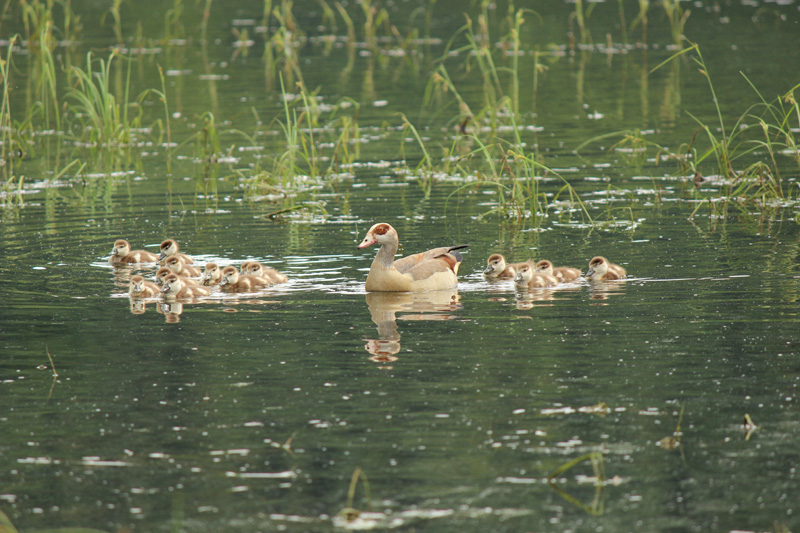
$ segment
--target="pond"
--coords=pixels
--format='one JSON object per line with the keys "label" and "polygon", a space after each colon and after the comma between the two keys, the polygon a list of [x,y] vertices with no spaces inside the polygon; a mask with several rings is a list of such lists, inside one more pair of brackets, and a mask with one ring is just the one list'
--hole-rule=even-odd
{"label": "pond", "polygon": [[[702,179],[648,142],[685,154],[706,141],[698,126],[718,120],[708,83],[686,54],[647,74],[676,51],[661,4],[652,3],[645,42],[640,23],[623,38],[617,2],[600,2],[583,16],[592,39],[581,39],[573,3],[539,2],[524,16],[521,127],[504,122],[493,133],[485,88],[466,73],[452,79],[476,119],[463,128],[450,91],[433,107],[423,104],[426,85],[464,19],[455,2],[375,4],[376,45],[369,42],[366,3],[341,7],[355,22],[358,45],[349,51],[347,27],[332,3],[296,2],[292,11],[303,34],[297,66],[277,70],[308,88],[283,92],[333,105],[348,97],[358,104],[321,112],[317,132],[322,170],[314,175],[301,155],[293,167],[278,165],[291,116],[309,106],[285,107],[280,81],[265,65],[265,35],[281,34],[277,17],[262,28],[264,3],[213,4],[201,46],[202,5],[168,20],[160,3],[143,2],[145,16],[123,10],[120,29],[125,47],[146,49],[131,64],[132,96],[147,88],[164,89],[172,126],[167,137],[160,100],[147,96],[136,148],[92,147],[68,108],[60,130],[39,126],[23,158],[7,164],[0,227],[0,349],[0,513],[8,532],[85,528],[104,531],[332,531],[344,529],[419,531],[788,531],[798,529],[798,387],[800,383],[800,283],[796,153],[779,153],[765,180],[780,172],[781,196],[735,190],[701,146],[691,157]],[[800,64],[797,3],[683,3],[686,37],[697,44],[710,70],[727,129],[759,98],[738,72],[745,72],[770,102],[799,82],[785,65]],[[131,300],[127,293],[131,274],[154,275],[153,265],[111,266],[111,245],[121,237],[152,253],[171,237],[199,264],[235,265],[255,259],[286,274],[290,281],[248,294],[213,293],[197,301]],[[467,244],[456,289],[418,293],[368,293],[363,286],[376,248],[356,249],[376,221],[396,227],[404,255],[443,245]],[[591,257],[601,254],[628,269],[622,282],[579,281],[550,289],[517,290],[512,281],[486,281],[482,273],[491,252],[515,261],[545,258],[586,271]],[[63,67],[116,42],[111,13],[102,21],[87,5],[72,5],[83,25],[76,44],[54,48]],[[510,178],[492,156],[446,165],[451,142],[464,154],[495,138],[536,155]],[[13,119],[20,120],[34,61],[34,53],[17,44]],[[220,148],[209,158],[194,133],[208,127],[208,110],[219,126]],[[508,5],[484,7],[491,36],[503,35]],[[754,161],[771,161],[766,147],[732,162],[737,174]],[[357,139],[339,144],[343,115],[358,121]],[[638,131],[646,143],[605,136],[577,150],[584,141],[621,130]],[[326,171],[332,147],[350,147],[353,157]],[[541,84],[533,94],[533,48],[542,51]],[[637,4],[624,2],[627,29],[635,21]],[[315,131],[298,122],[298,146]],[[416,25],[420,44],[400,46]],[[477,25],[483,6],[471,5],[467,11]],[[9,26],[24,36],[21,13]],[[128,77],[121,57],[111,71]],[[277,169],[289,169],[294,179],[282,182]]]}

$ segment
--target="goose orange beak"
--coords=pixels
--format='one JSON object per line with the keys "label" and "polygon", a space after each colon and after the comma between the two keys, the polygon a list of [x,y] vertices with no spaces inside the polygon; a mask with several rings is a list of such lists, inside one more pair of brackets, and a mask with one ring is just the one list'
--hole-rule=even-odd
{"label": "goose orange beak", "polygon": [[364,238],[364,239],[358,247],[358,249],[362,249],[366,247],[370,246],[376,243],[377,241],[374,236],[370,233]]}

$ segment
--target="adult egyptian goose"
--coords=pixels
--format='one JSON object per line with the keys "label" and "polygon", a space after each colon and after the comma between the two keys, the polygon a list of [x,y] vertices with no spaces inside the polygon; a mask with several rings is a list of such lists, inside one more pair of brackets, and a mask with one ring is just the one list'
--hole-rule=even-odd
{"label": "adult egyptian goose", "polygon": [[181,277],[173,273],[166,277],[160,291],[162,296],[166,299],[184,299],[193,298],[210,295],[210,289],[205,287],[184,285]]}
{"label": "adult egyptian goose", "polygon": [[513,279],[515,276],[518,269],[525,265],[531,263],[527,262],[521,263],[507,264],[502,254],[492,254],[487,261],[487,267],[483,272],[485,279],[492,280]]}
{"label": "adult egyptian goose", "polygon": [[201,275],[201,271],[197,268],[190,265],[185,264],[179,256],[174,255],[167,258],[165,262],[165,267],[171,270],[172,272],[185,277],[198,277]]}
{"label": "adult egyptian goose", "polygon": [[523,265],[518,271],[514,279],[515,284],[519,289],[552,287],[558,285],[558,279],[551,275],[540,272],[535,272],[533,266],[529,265]]}
{"label": "adult egyptian goose", "polygon": [[621,266],[611,263],[605,258],[601,256],[596,256],[589,261],[589,269],[586,274],[587,279],[598,281],[613,280],[618,280],[626,277],[626,270]]}
{"label": "adult egyptian goose", "polygon": [[554,267],[552,263],[548,260],[541,260],[535,264],[536,272],[547,274],[555,277],[561,282],[569,282],[577,279],[582,275],[579,269],[568,267]]}
{"label": "adult egyptian goose", "polygon": [[288,282],[288,278],[283,274],[272,268],[264,267],[259,261],[251,261],[248,265],[249,274],[265,280],[269,282],[269,284],[276,284]]}
{"label": "adult egyptian goose", "polygon": [[205,265],[201,283],[203,286],[219,285],[221,278],[221,270],[217,264],[212,262]]}
{"label": "adult egyptian goose", "polygon": [[121,264],[155,262],[158,260],[158,255],[142,250],[131,250],[128,241],[121,239],[115,241],[110,255],[109,263],[114,264]]}
{"label": "adult egyptian goose", "polygon": [[399,239],[396,230],[388,223],[379,223],[372,226],[358,248],[362,249],[378,242],[381,246],[372,263],[365,285],[366,291],[415,292],[453,288],[457,283],[457,272],[463,257],[456,250],[468,247],[464,245],[437,248],[402,258],[395,261],[394,257],[399,247]]}
{"label": "adult egyptian goose", "polygon": [[161,253],[158,258],[159,262],[169,257],[176,256],[180,257],[186,265],[190,265],[194,263],[193,259],[189,256],[180,252],[178,243],[172,239],[167,239],[162,242],[160,246]]}
{"label": "adult egyptian goose", "polygon": [[145,298],[158,296],[161,288],[155,283],[145,280],[145,278],[140,275],[135,275],[131,277],[129,291],[130,298]]}
{"label": "adult egyptian goose", "polygon": [[[155,280],[158,285],[163,286],[165,280],[169,275],[175,273],[167,267],[162,267],[157,270],[155,277]],[[184,276],[180,276],[183,284],[187,286],[196,286],[197,282],[189,278]]]}
{"label": "adult egyptian goose", "polygon": [[221,275],[220,288],[225,291],[240,292],[251,292],[269,285],[266,281],[248,274],[240,274],[234,266],[228,266],[223,269]]}

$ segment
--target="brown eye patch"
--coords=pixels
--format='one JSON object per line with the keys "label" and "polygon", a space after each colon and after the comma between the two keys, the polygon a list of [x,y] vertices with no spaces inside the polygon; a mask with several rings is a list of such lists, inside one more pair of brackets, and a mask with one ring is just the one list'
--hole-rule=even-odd
{"label": "brown eye patch", "polygon": [[389,231],[390,227],[388,224],[379,224],[373,231],[374,233],[379,235],[383,235]]}

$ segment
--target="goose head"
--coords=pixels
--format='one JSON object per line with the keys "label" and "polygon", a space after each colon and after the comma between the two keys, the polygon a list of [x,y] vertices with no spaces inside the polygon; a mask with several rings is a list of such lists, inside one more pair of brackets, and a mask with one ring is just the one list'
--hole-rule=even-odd
{"label": "goose head", "polygon": [[398,236],[396,230],[390,225],[386,223],[377,223],[370,228],[362,242],[358,245],[358,249],[362,249],[377,243],[381,245],[398,241]]}

